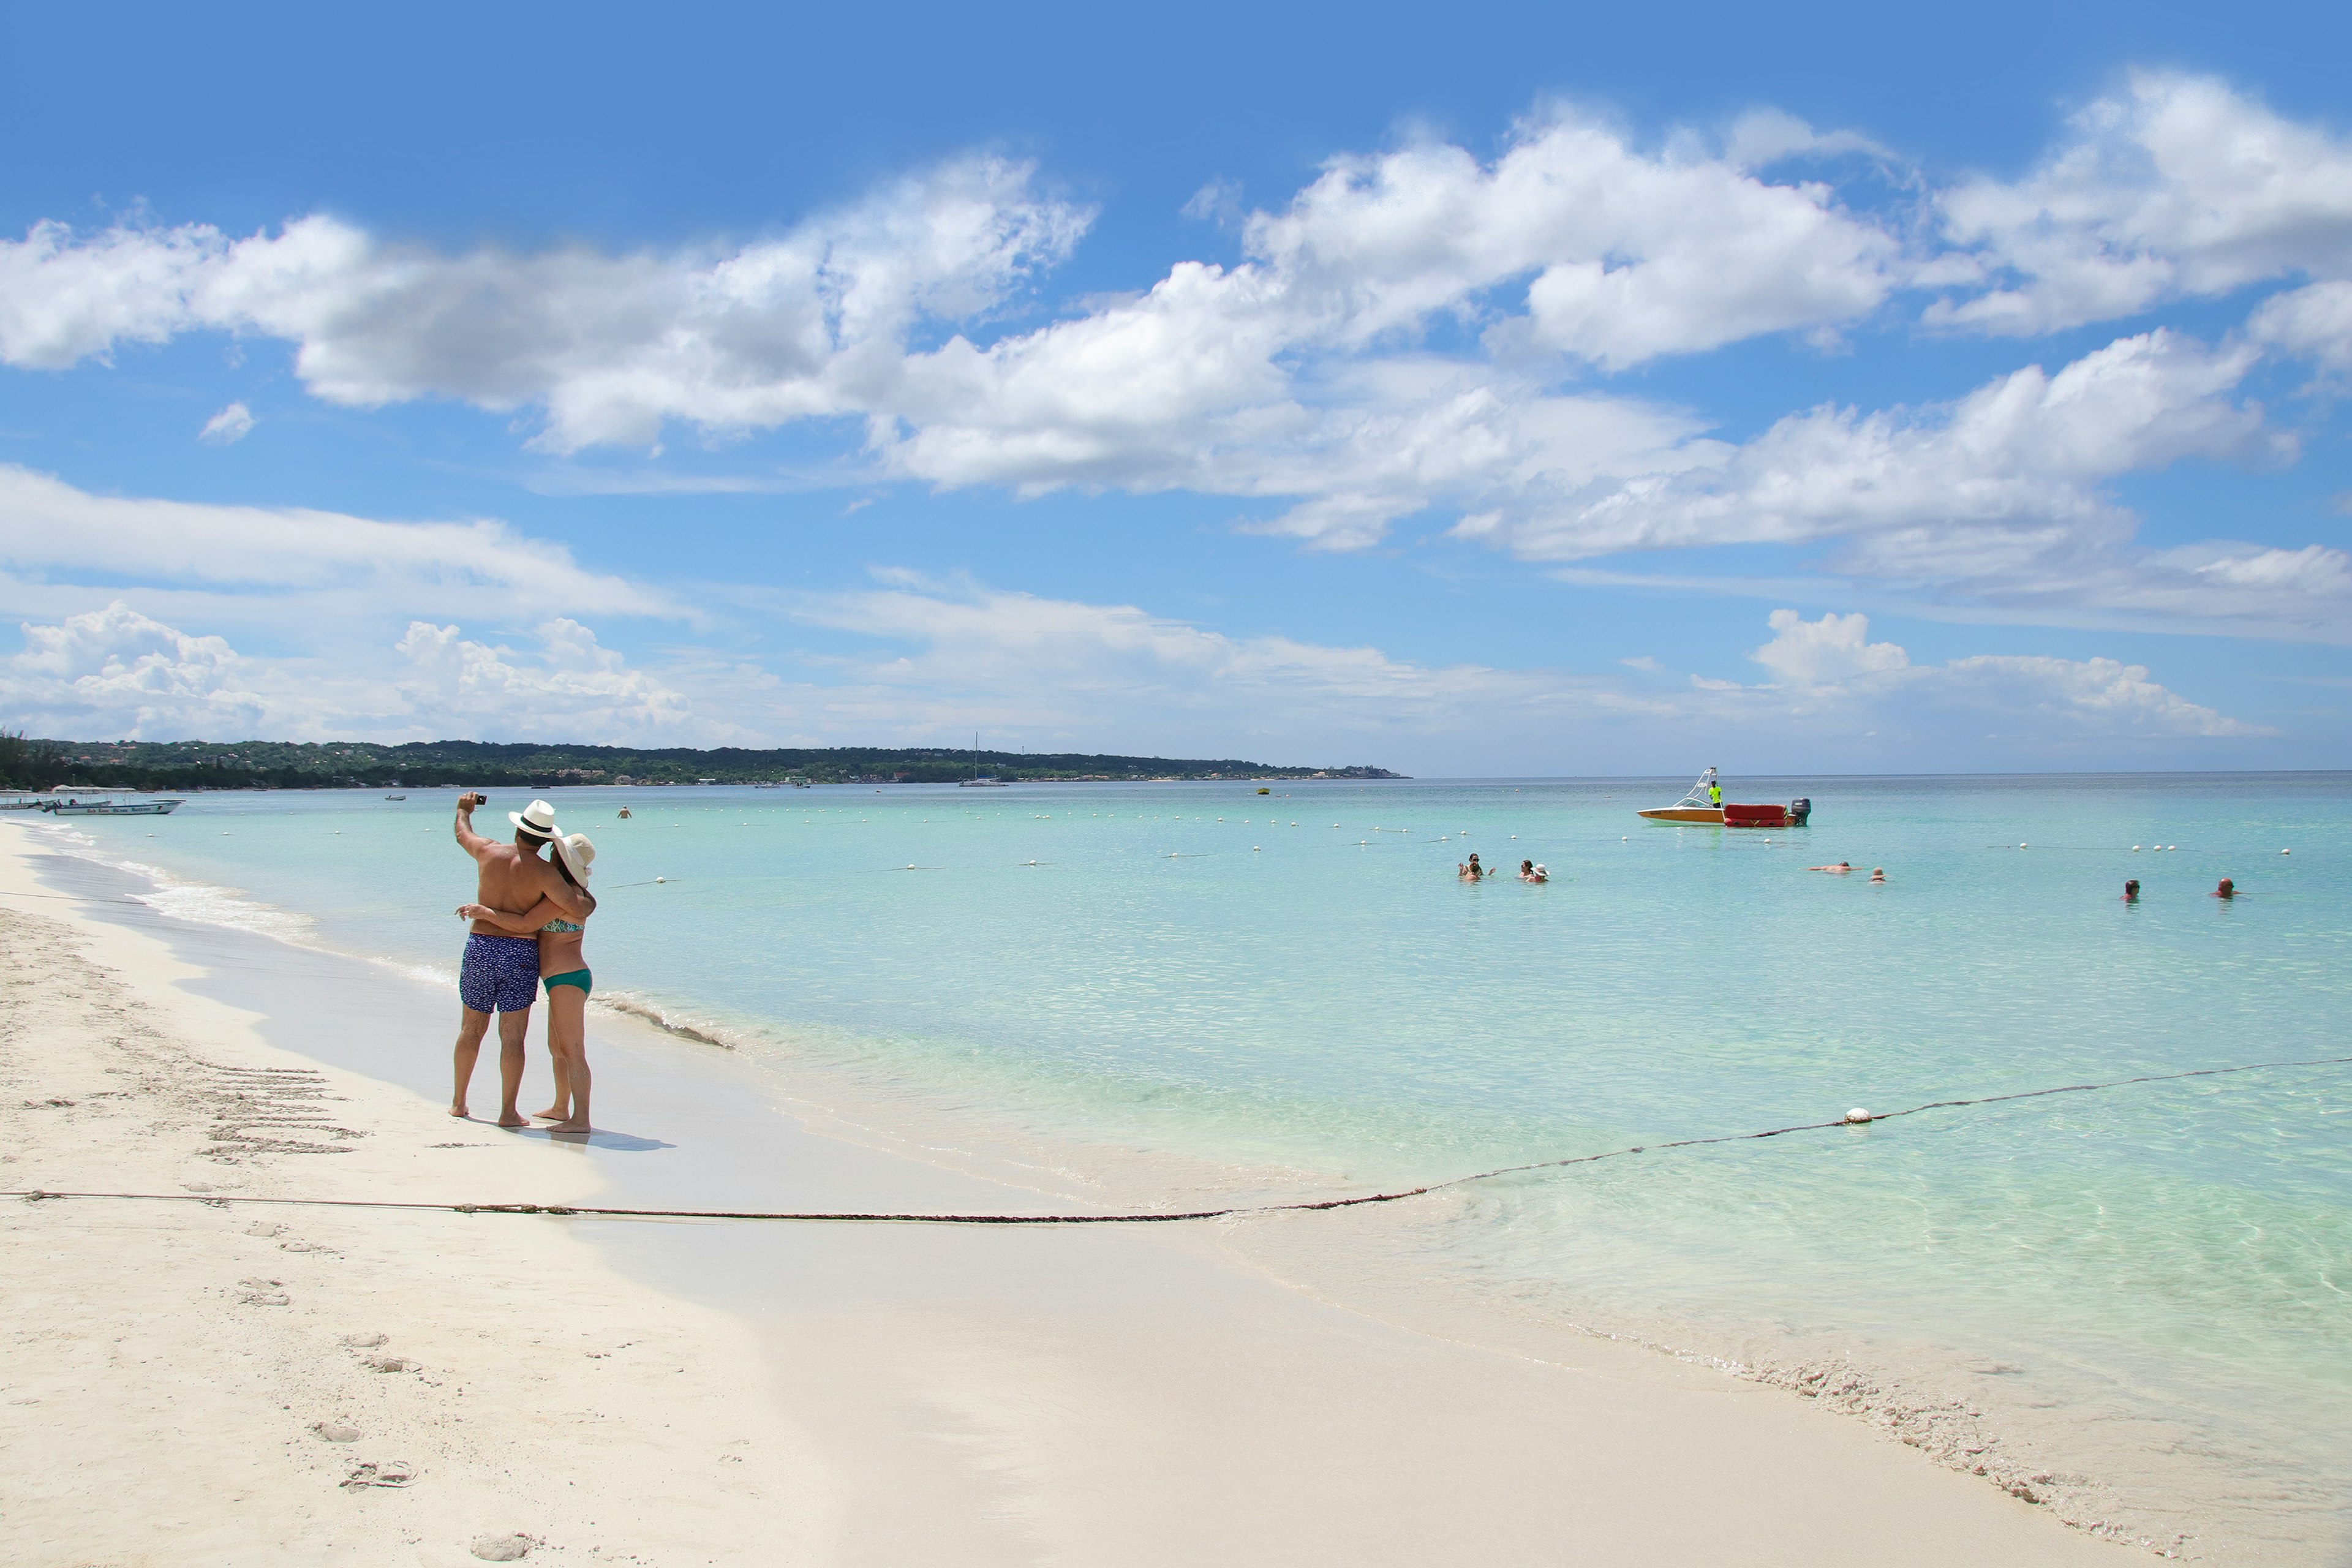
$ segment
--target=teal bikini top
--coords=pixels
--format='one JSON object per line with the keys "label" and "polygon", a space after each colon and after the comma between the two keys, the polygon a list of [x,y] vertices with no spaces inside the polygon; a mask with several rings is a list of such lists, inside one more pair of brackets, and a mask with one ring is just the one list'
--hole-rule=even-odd
{"label": "teal bikini top", "polygon": [[583,925],[561,919],[555,919],[547,922],[540,929],[543,933],[564,934],[582,932],[583,929]]}

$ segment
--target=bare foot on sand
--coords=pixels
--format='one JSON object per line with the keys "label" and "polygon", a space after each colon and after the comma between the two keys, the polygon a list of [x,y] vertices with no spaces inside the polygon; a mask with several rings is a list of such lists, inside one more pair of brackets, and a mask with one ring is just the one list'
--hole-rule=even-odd
{"label": "bare foot on sand", "polygon": [[462,1101],[452,1104],[448,1110],[447,1114],[454,1118],[469,1119],[469,1112],[466,1104]]}
{"label": "bare foot on sand", "polygon": [[498,1119],[497,1125],[502,1128],[527,1128],[530,1126],[530,1122],[518,1114],[503,1114]]}
{"label": "bare foot on sand", "polygon": [[563,1121],[570,1119],[567,1111],[557,1107],[532,1113],[532,1120]]}
{"label": "bare foot on sand", "polygon": [[557,1122],[546,1129],[551,1134],[583,1136],[589,1135],[593,1131],[591,1124],[585,1121],[575,1119],[569,1119]]}

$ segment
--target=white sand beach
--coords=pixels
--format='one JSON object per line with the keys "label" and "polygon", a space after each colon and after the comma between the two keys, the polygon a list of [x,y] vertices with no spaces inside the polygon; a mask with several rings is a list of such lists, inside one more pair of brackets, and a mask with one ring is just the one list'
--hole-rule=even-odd
{"label": "white sand beach", "polygon": [[[208,935],[209,973],[145,905],[94,912],[45,877],[37,831],[11,823],[0,848],[0,1187],[176,1194],[227,1202],[6,1201],[5,1336],[0,1336],[0,1557],[22,1564],[581,1563],[948,1564],[1432,1563],[2086,1564],[2142,1556],[1784,1392],[1601,1340],[1537,1340],[1349,1310],[1291,1288],[1237,1258],[1216,1226],[976,1229],[597,1220],[257,1205],[257,1198],[576,1204],[609,1186],[595,1153],[450,1118],[425,1088],[445,1069],[455,1001],[391,971],[240,933]],[[1035,1210],[1042,1197],[816,1133],[746,1094],[725,1113],[775,1120],[761,1196],[869,1207],[919,1196]],[[599,1111],[640,1134],[627,1156],[692,1192],[698,1149],[677,1102],[730,1090],[723,1062],[696,1079],[681,1042],[599,1016]],[[260,1012],[205,994],[232,982],[271,999]]]}

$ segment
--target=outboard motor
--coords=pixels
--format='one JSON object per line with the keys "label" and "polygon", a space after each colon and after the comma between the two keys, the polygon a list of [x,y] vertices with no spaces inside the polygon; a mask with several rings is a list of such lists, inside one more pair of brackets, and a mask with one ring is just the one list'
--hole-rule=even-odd
{"label": "outboard motor", "polygon": [[1798,826],[1805,825],[1809,816],[1811,806],[1810,798],[1800,797],[1791,801],[1788,808],[1788,815],[1791,825]]}

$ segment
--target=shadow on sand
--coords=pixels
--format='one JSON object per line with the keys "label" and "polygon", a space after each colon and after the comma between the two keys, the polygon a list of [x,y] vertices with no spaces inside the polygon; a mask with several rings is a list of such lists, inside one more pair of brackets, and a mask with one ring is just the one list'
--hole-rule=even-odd
{"label": "shadow on sand", "polygon": [[645,1152],[671,1149],[677,1145],[661,1140],[599,1128],[585,1135],[556,1132],[546,1127],[534,1126],[511,1130],[514,1135],[532,1138],[568,1147],[588,1147],[623,1152]]}

